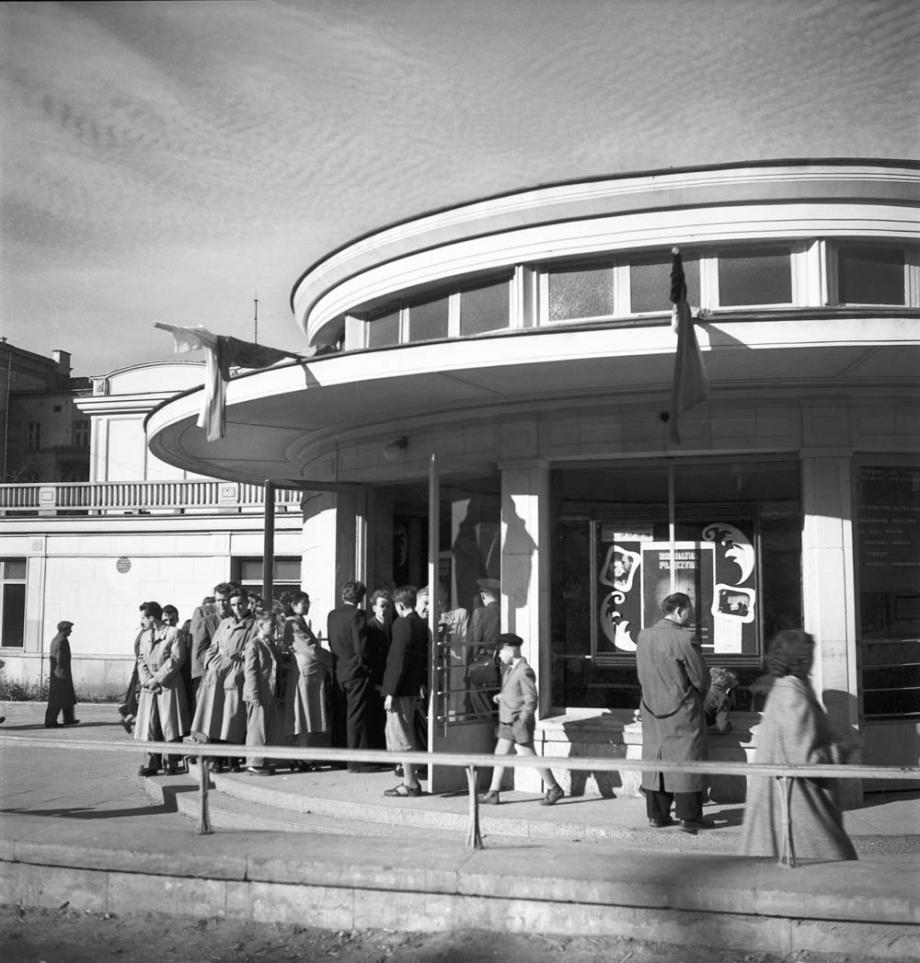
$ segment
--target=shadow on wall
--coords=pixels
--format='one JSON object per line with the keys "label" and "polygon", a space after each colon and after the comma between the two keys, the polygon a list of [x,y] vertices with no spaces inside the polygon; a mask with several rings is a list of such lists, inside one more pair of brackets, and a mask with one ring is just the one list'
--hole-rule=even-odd
{"label": "shadow on wall", "polygon": [[[568,754],[570,758],[588,757],[625,759],[626,748],[622,741],[622,729],[617,738],[616,729],[599,723],[598,716],[581,720],[567,720],[562,727],[568,746]],[[588,785],[592,780],[598,793],[602,798],[615,798],[617,790],[623,785],[620,773],[615,771],[601,771],[572,769],[565,774],[571,784],[565,789],[570,796],[593,795],[593,787]],[[556,754],[551,746],[547,746],[547,754]],[[560,779],[562,774],[556,774]]]}
{"label": "shadow on wall", "polygon": [[527,605],[533,565],[533,557],[538,545],[528,531],[525,522],[517,513],[512,497],[507,493],[502,499],[502,520],[504,527],[504,540],[502,548],[502,593],[508,598],[508,624],[504,631],[517,633],[517,611]]}

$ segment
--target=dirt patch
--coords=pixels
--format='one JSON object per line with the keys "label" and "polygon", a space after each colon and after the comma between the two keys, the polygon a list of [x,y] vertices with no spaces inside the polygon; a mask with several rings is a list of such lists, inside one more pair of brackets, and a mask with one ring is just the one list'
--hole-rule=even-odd
{"label": "dirt patch", "polygon": [[326,959],[351,963],[562,963],[701,963],[876,963],[863,957],[802,952],[784,956],[755,951],[696,948],[612,938],[560,938],[468,931],[449,933],[400,933],[383,930],[339,932],[296,926],[254,923],[216,918],[182,919],[153,914],[125,916],[72,911],[66,904],[56,911],[0,906],[0,957],[7,963],[155,963],[197,961],[204,963],[305,963]]}

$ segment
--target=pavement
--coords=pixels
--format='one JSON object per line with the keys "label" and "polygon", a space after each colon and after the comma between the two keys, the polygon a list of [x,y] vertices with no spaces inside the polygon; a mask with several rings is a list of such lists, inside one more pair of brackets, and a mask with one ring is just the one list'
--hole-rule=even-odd
{"label": "pavement", "polygon": [[[43,705],[7,702],[0,736],[0,903],[125,914],[145,910],[187,916],[235,916],[348,930],[371,928],[436,931],[460,928],[576,935],[613,935],[675,943],[761,949],[782,953],[804,950],[899,960],[920,959],[920,792],[871,795],[844,819],[861,859],[853,863],[807,863],[794,870],[777,866],[774,860],[736,856],[742,806],[707,806],[717,828],[692,837],[676,829],[648,830],[642,799],[566,798],[554,807],[542,807],[531,793],[504,793],[501,807],[481,807],[482,850],[466,846],[469,801],[466,792],[394,801],[381,792],[398,782],[391,772],[354,774],[339,770],[258,778],[244,774],[216,775],[208,807],[214,834],[197,835],[199,808],[195,779],[189,776],[142,778],[136,774],[142,755],[75,748],[83,740],[129,744],[113,705],[80,705],[80,726],[49,730],[42,728]],[[15,746],[17,735],[48,741],[49,748]]]}

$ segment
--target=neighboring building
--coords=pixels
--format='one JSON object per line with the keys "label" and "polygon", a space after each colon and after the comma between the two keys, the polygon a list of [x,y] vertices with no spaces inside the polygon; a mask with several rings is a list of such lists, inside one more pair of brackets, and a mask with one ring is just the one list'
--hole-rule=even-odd
{"label": "neighboring building", "polygon": [[76,400],[90,392],[89,378],[71,378],[70,352],[55,350],[49,358],[15,347],[2,338],[0,342],[0,482],[83,481],[89,478],[90,421],[76,408]]}
{"label": "neighboring building", "polygon": [[[87,380],[87,389],[62,396],[88,426],[83,482],[65,483],[41,475],[37,483],[0,485],[0,650],[5,676],[35,683],[47,674],[46,653],[59,619],[73,620],[74,679],[79,695],[122,692],[131,671],[139,603],[152,599],[175,604],[185,619],[218,582],[234,578],[261,590],[264,537],[264,496],[262,487],[217,481],[159,462],[146,448],[143,419],[161,402],[202,384],[203,363],[140,364]],[[275,582],[278,590],[301,587],[302,527],[299,492],[278,492],[275,532]],[[38,408],[44,404],[45,395],[20,393],[14,397],[31,399]]]}
{"label": "neighboring building", "polygon": [[[356,574],[371,586],[428,579],[429,563],[449,586],[452,606],[476,607],[478,576],[501,577],[502,629],[523,635],[539,679],[543,737],[595,748],[625,742],[638,701],[634,651],[639,629],[654,620],[661,597],[675,584],[695,597],[704,652],[752,683],[772,632],[801,624],[819,640],[815,679],[836,724],[858,726],[867,740],[866,762],[917,764],[920,739],[920,508],[920,164],[911,161],[792,161],[658,172],[542,187],[478,201],[396,224],[344,246],[305,271],[292,290],[293,311],[311,346],[343,342],[342,352],[239,377],[227,388],[227,437],[209,444],[195,424],[201,392],[190,392],[158,407],[146,420],[150,451],[167,464],[233,481],[324,488],[305,501],[303,557],[317,614],[331,608],[342,580]],[[710,397],[680,419],[682,445],[672,445],[662,415],[668,408],[675,351],[668,304],[670,248],[683,250],[692,302],[711,312],[697,327],[712,387]],[[434,706],[439,744],[489,746],[492,726],[450,718],[443,699]]]}

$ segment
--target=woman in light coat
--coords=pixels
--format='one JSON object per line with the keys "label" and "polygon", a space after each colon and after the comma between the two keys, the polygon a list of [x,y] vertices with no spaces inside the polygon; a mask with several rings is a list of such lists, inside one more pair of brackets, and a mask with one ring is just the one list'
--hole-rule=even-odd
{"label": "woman in light coat", "polygon": [[[769,691],[759,734],[754,763],[786,765],[812,765],[844,762],[858,740],[854,737],[835,742],[826,714],[819,703],[808,679],[814,656],[814,638],[802,630],[785,630],[777,635],[769,647],[766,659],[768,672],[776,678]],[[788,811],[792,826],[795,858],[822,860],[853,860],[857,858],[855,850],[843,827],[842,817],[826,781],[810,778],[794,778]],[[744,855],[780,857],[785,848],[780,779],[772,776],[750,776],[747,781],[747,796],[742,830],[741,851]]]}
{"label": "woman in light coat", "polygon": [[[257,634],[247,641],[244,657],[244,676],[243,699],[247,706],[247,721],[246,742],[247,748],[278,744],[279,714],[278,688],[280,680],[278,652],[273,638],[275,621],[273,613],[269,612],[256,616]],[[256,775],[272,775],[272,768],[261,756],[250,756],[247,760],[247,772]]]}
{"label": "woman in light coat", "polygon": [[[284,726],[289,740],[299,746],[328,746],[330,741],[331,718],[329,706],[332,666],[332,656],[317,640],[306,618],[310,605],[309,594],[298,591],[291,600],[292,615],[285,620],[282,647],[292,655],[287,679]],[[294,768],[311,769],[312,764],[296,764]]]}
{"label": "woman in light coat", "polygon": [[[189,732],[188,704],[181,668],[187,656],[183,641],[177,629],[162,622],[162,607],[157,602],[146,602],[142,608],[144,629],[140,639],[137,664],[140,693],[134,730],[134,739],[143,742],[155,741],[178,742]],[[154,775],[162,766],[161,754],[149,753],[138,774],[145,776]],[[178,756],[167,756],[165,772],[170,775],[178,771]]]}

